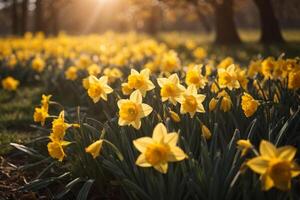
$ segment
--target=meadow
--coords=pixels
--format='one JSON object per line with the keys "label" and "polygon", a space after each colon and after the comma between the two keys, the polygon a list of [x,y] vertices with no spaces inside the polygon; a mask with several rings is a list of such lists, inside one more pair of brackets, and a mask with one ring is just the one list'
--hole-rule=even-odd
{"label": "meadow", "polygon": [[[0,39],[0,151],[1,157],[14,164],[14,170],[26,174],[26,180],[15,185],[1,176],[0,192],[7,199],[17,199],[30,194],[32,198],[61,199],[211,199],[300,199],[299,161],[300,103],[300,44],[299,31],[290,30],[282,32],[288,42],[274,46],[266,46],[255,43],[258,37],[258,31],[243,30],[240,37],[246,42],[242,45],[220,46],[212,44],[213,35],[182,32],[161,33],[154,36],[134,32],[126,33],[109,32],[82,36],[74,36],[61,33],[56,37],[47,37],[42,33],[27,33],[22,37],[6,37]],[[11,188],[1,187],[10,183]]]}

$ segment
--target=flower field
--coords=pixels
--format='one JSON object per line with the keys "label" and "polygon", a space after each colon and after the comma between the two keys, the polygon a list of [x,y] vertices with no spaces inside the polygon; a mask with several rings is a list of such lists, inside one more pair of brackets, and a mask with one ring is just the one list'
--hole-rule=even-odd
{"label": "flower field", "polygon": [[[0,39],[0,62],[1,100],[4,93],[7,97],[6,101],[23,100],[18,95],[27,87],[33,94],[24,98],[28,105],[24,110],[24,115],[30,115],[25,124],[13,123],[13,127],[30,127],[38,134],[28,141],[24,138],[10,144],[16,152],[26,155],[26,160],[18,169],[25,171],[35,172],[28,182],[19,187],[18,191],[33,192],[36,200],[46,194],[51,199],[160,199],[300,199],[300,150],[300,65],[299,52],[289,54],[281,49],[264,48],[259,46],[226,48],[200,43],[198,37],[171,33],[165,33],[155,37],[139,33],[120,33],[109,32],[99,35],[72,36],[61,33],[56,37],[45,37],[42,33],[34,34],[28,33],[23,37],[9,37]],[[1,116],[5,108],[0,105]],[[0,115],[0,129],[2,120]]]}

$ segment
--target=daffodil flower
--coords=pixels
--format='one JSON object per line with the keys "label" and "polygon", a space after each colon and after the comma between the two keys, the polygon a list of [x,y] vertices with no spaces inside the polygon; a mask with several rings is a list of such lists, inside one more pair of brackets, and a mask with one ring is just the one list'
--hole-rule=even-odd
{"label": "daffodil flower", "polygon": [[177,74],[173,74],[167,78],[159,78],[157,79],[158,83],[161,88],[160,92],[163,103],[164,102],[168,100],[175,106],[180,99],[182,94],[185,90],[184,86],[181,85],[178,77]]}
{"label": "daffodil flower", "polygon": [[152,107],[146,104],[142,103],[142,95],[138,89],[131,94],[129,99],[122,99],[117,102],[119,110],[119,119],[118,124],[121,126],[131,125],[136,129],[140,129],[141,125],[141,118],[143,118],[149,115],[152,111]]}
{"label": "daffodil flower", "polygon": [[205,95],[199,94],[197,94],[197,89],[195,85],[192,85],[187,88],[187,89],[182,95],[179,101],[179,102],[181,105],[180,110],[181,114],[189,113],[192,119],[196,112],[200,112],[204,113],[205,111],[205,110],[202,104],[205,98]]}
{"label": "daffodil flower", "polygon": [[128,87],[133,90],[139,90],[142,94],[143,97],[145,97],[147,91],[149,91],[155,88],[154,84],[153,84],[149,78],[150,74],[150,70],[148,69],[142,69],[140,73],[134,69],[131,69],[131,73],[128,77]]}
{"label": "daffodil flower", "polygon": [[255,172],[261,175],[260,178],[263,190],[268,190],[274,187],[285,191],[290,190],[291,186],[291,179],[299,175],[300,173],[300,169],[294,161],[294,159],[297,149],[291,146],[285,146],[277,148],[271,143],[267,141],[262,140],[259,147],[260,155],[250,160],[246,163],[249,168]]}
{"label": "daffodil flower", "polygon": [[108,79],[108,77],[104,76],[98,79],[94,76],[90,76],[88,80],[88,94],[92,99],[94,103],[97,103],[101,98],[106,101],[107,101],[107,94],[109,94],[113,92],[113,89],[109,86],[107,85]]}
{"label": "daffodil flower", "polygon": [[176,146],[178,139],[178,135],[176,132],[168,133],[166,127],[160,122],[154,129],[153,133],[152,138],[148,137],[144,137],[137,139],[133,141],[134,146],[142,153],[139,156],[136,161],[136,165],[143,167],[153,167],[157,170],[162,173],[167,173],[168,167],[168,162],[173,162],[180,161],[189,157],[184,153],[182,149]]}

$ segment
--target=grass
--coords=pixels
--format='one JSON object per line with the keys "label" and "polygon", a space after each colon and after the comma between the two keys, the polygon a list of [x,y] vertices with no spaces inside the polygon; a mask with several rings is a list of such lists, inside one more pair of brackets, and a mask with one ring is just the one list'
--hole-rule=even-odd
{"label": "grass", "polygon": [[32,118],[34,107],[39,101],[42,90],[41,88],[33,87],[24,87],[18,89],[16,93],[0,90],[0,155],[8,153],[11,149],[8,143],[14,142],[21,143],[25,143],[29,141],[34,137],[37,136],[37,132],[36,132],[29,126],[32,122]]}

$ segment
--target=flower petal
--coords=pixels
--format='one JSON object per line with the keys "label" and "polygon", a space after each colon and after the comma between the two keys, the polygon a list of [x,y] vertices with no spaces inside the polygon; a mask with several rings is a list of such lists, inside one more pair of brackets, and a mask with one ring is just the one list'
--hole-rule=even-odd
{"label": "flower petal", "polygon": [[264,157],[261,156],[253,158],[246,163],[248,167],[254,171],[255,172],[260,174],[264,174],[266,171],[268,167],[269,162]]}
{"label": "flower petal", "polygon": [[146,161],[145,156],[146,155],[142,154],[137,158],[136,162],[136,166],[137,165],[141,167],[151,167],[151,164]]}
{"label": "flower petal", "polygon": [[261,155],[262,156],[268,158],[272,158],[276,157],[276,147],[271,143],[265,140],[262,140],[260,144],[259,148]]}
{"label": "flower petal", "polygon": [[164,143],[165,143],[171,146],[175,146],[177,144],[178,138],[178,134],[175,132],[171,133],[168,133],[170,134],[165,135],[164,139]]}
{"label": "flower petal", "polygon": [[133,143],[136,148],[141,152],[142,152],[142,153],[146,151],[147,146],[152,143],[153,143],[153,139],[149,137],[142,137],[140,138],[139,138],[135,140],[133,140]]}
{"label": "flower petal", "polygon": [[168,169],[168,163],[166,162],[162,163],[161,163],[154,166],[155,169],[164,174],[166,174]]}
{"label": "flower petal", "polygon": [[277,149],[277,154],[278,158],[280,158],[287,161],[292,161],[295,156],[297,149],[292,146],[283,146],[285,147],[281,147]]}
{"label": "flower petal", "polygon": [[184,152],[183,150],[178,147],[174,146],[172,147],[170,147],[170,153],[169,153],[167,158],[169,162],[181,161],[182,160],[188,158],[188,157]]}
{"label": "flower petal", "polygon": [[142,104],[141,107],[142,105],[142,114],[143,118],[144,116],[148,116],[153,110],[154,109],[150,106],[146,104]]}
{"label": "flower petal", "polygon": [[266,191],[270,189],[274,186],[274,183],[270,176],[268,174],[264,174],[259,178],[261,179],[262,189],[262,190]]}
{"label": "flower petal", "polygon": [[163,139],[166,134],[167,136],[167,130],[163,123],[159,123],[158,126],[157,124],[153,131],[153,137],[152,135],[153,140],[158,141],[156,142],[160,142]]}
{"label": "flower petal", "polygon": [[139,90],[135,90],[130,96],[130,100],[134,102],[139,104],[142,103],[142,95],[140,91]]}

